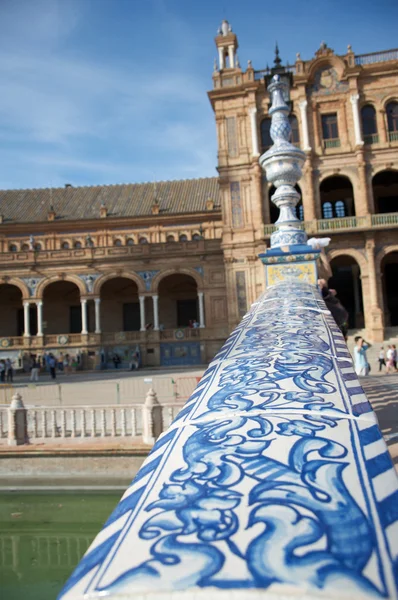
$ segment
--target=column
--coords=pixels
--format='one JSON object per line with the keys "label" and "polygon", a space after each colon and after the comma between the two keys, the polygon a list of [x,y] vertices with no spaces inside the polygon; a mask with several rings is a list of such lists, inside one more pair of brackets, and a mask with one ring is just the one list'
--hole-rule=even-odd
{"label": "column", "polygon": [[159,297],[158,295],[154,295],[152,296],[153,304],[154,326],[154,330],[158,331],[159,329],[159,318],[158,301]]}
{"label": "column", "polygon": [[225,68],[224,57],[224,49],[221,47],[218,48],[219,56],[219,69],[221,70]]}
{"label": "column", "polygon": [[310,151],[311,149],[309,138],[308,120],[307,115],[307,108],[308,104],[307,100],[304,100],[299,103],[302,126],[303,142],[305,152],[306,151]]}
{"label": "column", "polygon": [[228,47],[229,63],[229,67],[232,68],[236,67],[235,66],[234,59],[234,49],[232,45]]}
{"label": "column", "polygon": [[24,309],[24,337],[30,337],[30,303],[26,301],[23,303]]}
{"label": "column", "polygon": [[36,301],[37,311],[37,336],[43,336],[43,303],[42,301],[38,301],[37,303]]}
{"label": "column", "polygon": [[87,328],[87,300],[85,299],[81,299],[81,305],[82,325],[81,335],[85,335],[88,333]]}
{"label": "column", "polygon": [[254,107],[249,109],[250,121],[251,125],[252,147],[252,155],[254,156],[258,156],[260,155],[259,146],[258,135],[256,115],[257,113],[257,109],[258,108]]}
{"label": "column", "polygon": [[146,330],[145,325],[145,296],[139,296],[140,308],[140,331],[144,331]]}
{"label": "column", "polygon": [[370,315],[365,315],[367,318],[365,323],[367,330],[374,342],[383,341],[384,333],[384,317],[379,298],[379,281],[376,272],[375,257],[374,255],[375,243],[373,239],[368,239],[365,246],[367,262],[368,264],[368,279],[370,307]]}
{"label": "column", "polygon": [[355,142],[356,145],[363,145],[364,143],[362,139],[361,129],[360,124],[359,110],[358,105],[359,97],[358,93],[350,96],[350,100],[352,105],[353,119],[354,126]]}
{"label": "column", "polygon": [[198,292],[199,306],[199,326],[200,328],[204,328],[205,327],[204,314],[204,307],[203,296],[204,296],[203,292]]}
{"label": "column", "polygon": [[101,331],[100,314],[100,308],[101,300],[100,298],[96,298],[94,299],[95,305],[95,333],[100,335]]}

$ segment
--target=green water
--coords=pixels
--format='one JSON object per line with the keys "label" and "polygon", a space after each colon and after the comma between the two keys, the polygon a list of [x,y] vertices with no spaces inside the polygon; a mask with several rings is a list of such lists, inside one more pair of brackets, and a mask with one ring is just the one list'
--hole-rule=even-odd
{"label": "green water", "polygon": [[79,491],[58,493],[41,492],[35,493],[2,493],[0,500],[0,597],[5,600],[54,600],[65,582],[93,539],[100,529],[121,497],[121,492],[88,492]]}

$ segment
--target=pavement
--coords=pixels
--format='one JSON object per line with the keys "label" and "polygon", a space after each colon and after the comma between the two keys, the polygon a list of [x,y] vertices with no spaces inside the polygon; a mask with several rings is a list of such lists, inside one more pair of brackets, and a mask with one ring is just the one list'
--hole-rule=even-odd
{"label": "pavement", "polygon": [[196,386],[206,367],[202,366],[195,367],[143,368],[136,371],[117,369],[98,371],[84,371],[67,374],[63,372],[57,372],[57,378],[53,381],[48,373],[42,373],[38,382],[31,382],[28,374],[17,374],[12,384],[0,384],[0,405],[8,405],[11,401],[12,395],[16,392],[20,393],[26,406],[36,405],[53,407],[66,406],[91,406],[127,404],[143,404],[149,388],[153,388],[157,394],[159,401],[164,403],[185,402],[192,393]]}
{"label": "pavement", "polygon": [[365,378],[360,378],[360,382],[377,416],[380,427],[396,469],[398,470],[398,374],[384,375],[369,376]]}

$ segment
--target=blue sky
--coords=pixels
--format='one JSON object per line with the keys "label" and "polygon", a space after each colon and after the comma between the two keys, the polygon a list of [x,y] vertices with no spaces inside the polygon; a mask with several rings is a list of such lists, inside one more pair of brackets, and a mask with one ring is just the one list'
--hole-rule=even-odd
{"label": "blue sky", "polygon": [[397,47],[398,0],[332,0],[287,0],[283,2],[228,0],[7,0],[0,0],[0,189],[60,186],[67,182],[77,185],[105,184],[215,176],[216,150],[213,113],[206,93],[211,87],[212,65],[216,55],[214,37],[222,18],[227,18],[238,36],[241,65],[252,59],[254,68],[260,69],[271,63],[276,39],[284,62],[293,62],[298,51],[304,59],[311,58],[323,39],[338,53],[344,53],[349,42],[356,54]]}

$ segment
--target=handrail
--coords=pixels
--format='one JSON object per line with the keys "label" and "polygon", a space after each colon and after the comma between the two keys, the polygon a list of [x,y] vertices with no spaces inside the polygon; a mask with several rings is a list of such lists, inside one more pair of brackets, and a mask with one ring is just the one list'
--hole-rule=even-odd
{"label": "handrail", "polygon": [[[398,480],[374,413],[358,381],[345,341],[315,287],[298,281],[273,285],[256,301],[209,366],[196,389],[167,431],[161,436],[109,520],[82,559],[59,598],[65,600],[105,597],[109,599],[170,596],[208,598],[222,597],[243,600],[253,594],[258,598],[298,596],[340,598],[342,580],[348,584],[351,596],[361,598],[371,594],[395,599],[398,589],[393,575],[398,552],[397,515]],[[377,558],[377,568],[368,568],[372,558]]]}

